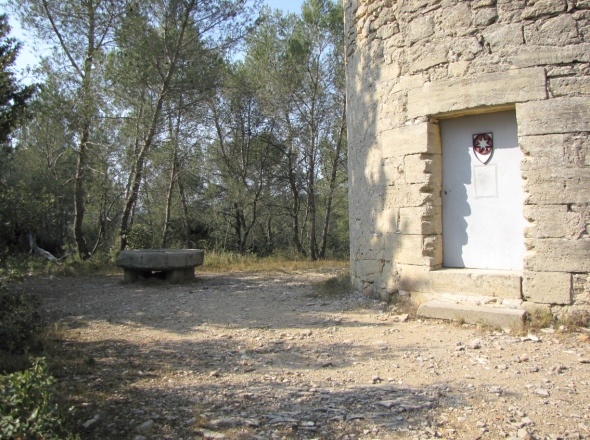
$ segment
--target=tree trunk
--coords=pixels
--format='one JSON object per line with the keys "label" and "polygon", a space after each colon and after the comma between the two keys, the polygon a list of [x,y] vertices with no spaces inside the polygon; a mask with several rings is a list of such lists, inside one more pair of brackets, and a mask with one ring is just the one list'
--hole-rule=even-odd
{"label": "tree trunk", "polygon": [[144,139],[136,161],[130,189],[125,205],[121,222],[120,235],[121,240],[120,249],[123,250],[127,247],[127,237],[130,231],[131,213],[137,201],[142,180],[145,163],[148,153],[153,143],[158,125],[163,105],[169,91],[172,78],[183,42],[185,30],[188,25],[190,16],[191,9],[195,5],[191,3],[191,7],[187,7],[181,26],[180,33],[174,47],[174,52],[169,62],[168,67],[158,94],[157,102],[148,129],[147,135]]}
{"label": "tree trunk", "polygon": [[326,210],[322,234],[321,245],[319,255],[319,259],[325,259],[326,255],[327,239],[332,208],[333,197],[337,183],[337,174],[342,148],[344,133],[346,125],[345,124],[345,107],[343,104],[343,111],[340,128],[336,145],[336,150],[332,162],[332,171],[330,176],[328,197],[326,203]]}

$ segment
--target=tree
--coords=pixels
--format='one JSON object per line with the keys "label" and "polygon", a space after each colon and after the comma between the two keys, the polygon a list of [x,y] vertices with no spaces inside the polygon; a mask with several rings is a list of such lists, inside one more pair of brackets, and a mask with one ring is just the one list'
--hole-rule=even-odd
{"label": "tree", "polygon": [[[133,213],[137,204],[148,158],[153,146],[162,140],[162,133],[166,131],[166,103],[179,102],[176,98],[179,94],[202,95],[212,87],[213,72],[218,64],[220,54],[242,37],[250,21],[247,14],[248,10],[244,0],[168,1],[155,0],[141,5],[135,5],[128,12],[117,38],[119,50],[116,56],[114,69],[126,93],[120,95],[120,100],[134,125],[130,129],[132,141],[132,161],[120,229],[121,249],[125,249],[129,231],[133,221]],[[191,101],[183,103],[184,107],[194,105]]]}
{"label": "tree", "polygon": [[13,134],[25,118],[29,116],[28,105],[36,90],[36,85],[22,86],[18,83],[12,70],[21,45],[13,38],[9,37],[11,29],[6,14],[1,14],[0,19],[0,243],[5,246],[9,243],[14,244],[18,234],[17,228],[12,214],[17,202],[15,188],[9,186],[8,177],[13,158],[13,150],[11,142]]}
{"label": "tree", "polygon": [[24,27],[34,31],[39,39],[52,43],[58,55],[50,60],[54,68],[65,71],[69,82],[76,95],[77,159],[74,179],[75,183],[74,205],[75,209],[74,226],[74,234],[79,256],[84,260],[91,256],[83,228],[84,223],[87,175],[88,171],[89,152],[92,142],[93,131],[99,113],[100,101],[96,75],[98,65],[102,62],[105,48],[110,44],[113,30],[117,27],[119,19],[126,6],[123,0],[9,0]]}
{"label": "tree", "polygon": [[[308,0],[303,4],[301,17],[267,13],[263,24],[251,37],[248,42],[245,62],[253,71],[257,71],[260,84],[260,97],[268,117],[273,119],[277,125],[280,140],[278,145],[283,151],[284,160],[281,179],[284,186],[285,211],[290,216],[292,242],[296,250],[312,259],[325,258],[335,194],[346,172],[344,57],[343,51],[342,6],[329,0]],[[324,221],[319,242],[319,222],[323,215]]]}

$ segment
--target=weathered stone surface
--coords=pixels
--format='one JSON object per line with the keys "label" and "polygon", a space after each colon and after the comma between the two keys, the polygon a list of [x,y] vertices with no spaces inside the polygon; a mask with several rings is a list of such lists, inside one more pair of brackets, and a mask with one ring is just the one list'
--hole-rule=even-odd
{"label": "weathered stone surface", "polygon": [[529,45],[525,46],[513,56],[509,57],[509,62],[515,66],[523,68],[527,67],[548,65],[555,64],[553,65],[575,62],[586,62],[590,61],[590,43],[564,46],[539,46]]}
{"label": "weathered stone surface", "polygon": [[560,15],[541,24],[535,24],[531,26],[527,26],[524,33],[527,44],[540,45],[548,45],[570,44],[579,42],[580,38],[578,33],[577,22],[571,15]]}
{"label": "weathered stone surface", "polygon": [[503,23],[496,23],[486,28],[482,33],[485,41],[489,43],[493,51],[512,46],[518,46],[524,44],[523,29],[522,24],[516,23],[507,24]]}
{"label": "weathered stone surface", "polygon": [[147,249],[139,250],[121,251],[117,257],[116,262],[117,266],[123,268],[126,282],[136,282],[140,276],[152,274],[150,272],[163,272],[167,281],[175,283],[187,281],[194,278],[194,268],[203,264],[204,256],[204,250],[188,249]]}
{"label": "weathered stone surface", "polygon": [[382,132],[379,138],[379,143],[383,151],[383,157],[388,158],[394,156],[404,156],[412,154],[440,154],[441,143],[440,140],[440,131],[437,125],[430,123],[417,123]]}
{"label": "weathered stone surface", "polygon": [[434,300],[422,303],[418,309],[417,315],[423,317],[461,321],[475,324],[482,323],[508,329],[516,329],[522,326],[526,312],[523,310],[499,308],[461,304],[456,304]]}
{"label": "weathered stone surface", "polygon": [[590,140],[587,135],[575,133],[568,133],[564,134],[554,134],[530,136],[524,136],[520,138],[519,143],[525,155],[521,168],[525,171],[543,169],[551,169],[560,170],[563,168],[583,168],[590,165]]}
{"label": "weathered stone surface", "polygon": [[[350,197],[351,227],[351,250],[358,260],[382,263],[381,273],[367,266],[368,276],[355,268],[353,278],[363,278],[374,291],[401,289],[412,293],[412,298],[432,298],[437,289],[452,290],[461,294],[493,295],[502,296],[504,292],[519,292],[520,284],[512,279],[495,281],[492,275],[453,280],[448,273],[430,275],[430,269],[442,266],[441,162],[443,151],[436,119],[516,109],[519,141],[524,155],[521,164],[525,200],[522,212],[528,221],[524,234],[528,250],[526,256],[527,286],[543,284],[536,272],[559,274],[547,280],[547,285],[527,297],[528,303],[546,307],[550,304],[568,304],[563,282],[572,272],[587,277],[590,233],[590,97],[590,82],[586,63],[590,62],[590,4],[589,0],[417,0],[398,2],[346,0],[345,5],[347,27]],[[520,298],[520,293],[505,296]]]}
{"label": "weathered stone surface", "polygon": [[555,239],[526,239],[525,244],[528,251],[525,257],[525,269],[537,272],[580,272],[578,273],[590,272],[590,239],[571,240]]}
{"label": "weathered stone surface", "polygon": [[588,190],[590,183],[590,169],[576,169],[562,168],[551,171],[540,169],[534,171],[529,170],[527,174],[527,179],[524,184],[524,189],[527,196],[527,204],[553,204],[557,201],[566,204],[575,204],[586,203],[588,200]]}
{"label": "weathered stone surface", "polygon": [[430,268],[425,266],[407,265],[398,264],[397,269],[399,273],[399,286],[401,290],[413,292],[431,292],[432,288],[431,285]]}
{"label": "weathered stone surface", "polygon": [[425,16],[419,16],[410,22],[405,30],[406,38],[408,43],[412,44],[427,38],[434,34],[434,19],[432,15],[427,15]]}
{"label": "weathered stone surface", "polygon": [[415,207],[399,208],[399,223],[398,228],[400,232],[404,234],[427,235],[438,235],[442,234],[442,210],[440,207],[427,206]]}
{"label": "weathered stone surface", "polygon": [[500,298],[517,299],[521,299],[521,283],[522,275],[520,272],[487,270],[479,269],[458,269],[447,268],[433,271],[430,274],[432,282],[432,290],[436,292],[473,294],[474,295],[491,296]]}
{"label": "weathered stone surface", "polygon": [[571,304],[572,296],[572,289],[571,276],[569,273],[557,272],[525,272],[523,276],[523,294],[525,299],[536,303],[547,304],[555,304],[566,305]]}
{"label": "weathered stone surface", "polygon": [[566,222],[568,209],[567,205],[526,205],[524,208],[524,214],[529,222],[529,226],[525,231],[525,237],[530,238],[565,238],[567,234]]}
{"label": "weathered stone surface", "polygon": [[566,0],[538,0],[532,3],[532,5],[525,8],[522,14],[522,18],[527,19],[534,19],[545,15],[549,15],[554,14],[565,11],[567,6]]}
{"label": "weathered stone surface", "polygon": [[562,133],[585,131],[590,131],[590,98],[582,97],[574,97],[570,98],[559,98],[550,100],[529,102],[517,104],[517,118],[520,136]]}
{"label": "weathered stone surface", "polygon": [[472,108],[489,106],[513,102],[523,102],[533,100],[546,99],[546,86],[545,73],[543,69],[530,68],[490,74],[481,76],[477,78],[455,79],[437,83],[427,83],[420,89],[413,89],[408,92],[408,114],[409,118],[450,112]]}
{"label": "weathered stone surface", "polygon": [[590,77],[587,76],[583,77],[578,77],[556,78],[550,80],[550,88],[552,95],[558,97],[563,96],[567,96],[590,95]]}

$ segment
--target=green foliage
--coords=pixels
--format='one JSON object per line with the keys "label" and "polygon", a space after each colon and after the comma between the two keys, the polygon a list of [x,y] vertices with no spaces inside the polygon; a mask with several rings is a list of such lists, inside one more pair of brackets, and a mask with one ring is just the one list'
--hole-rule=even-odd
{"label": "green foliage", "polygon": [[43,329],[41,318],[37,310],[40,304],[39,299],[31,295],[21,294],[11,294],[5,293],[0,295],[0,351],[17,354],[21,354],[35,348],[39,344],[37,336]]}
{"label": "green foliage", "polygon": [[10,28],[6,14],[0,14],[0,148],[6,149],[12,133],[26,115],[27,101],[33,96],[36,87],[32,86],[20,87],[15,77],[14,73],[10,70],[14,63],[20,47],[14,38],[9,38]]}
{"label": "green foliage", "polygon": [[127,239],[128,245],[128,249],[149,249],[153,247],[153,234],[149,227],[145,225],[141,224],[134,224],[131,228],[128,234]]}
{"label": "green foliage", "polygon": [[53,400],[53,392],[55,380],[48,372],[44,359],[35,360],[32,367],[22,372],[18,372],[5,376],[0,376],[0,437],[4,439],[59,439],[64,438],[58,406]]}

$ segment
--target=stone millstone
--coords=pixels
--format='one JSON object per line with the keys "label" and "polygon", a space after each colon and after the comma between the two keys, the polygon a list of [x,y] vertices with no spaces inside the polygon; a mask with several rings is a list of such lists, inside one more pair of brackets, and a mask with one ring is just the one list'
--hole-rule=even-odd
{"label": "stone millstone", "polygon": [[137,250],[121,251],[116,260],[116,265],[124,269],[126,282],[135,282],[141,277],[148,277],[152,275],[152,272],[161,272],[166,280],[175,283],[188,281],[194,278],[194,268],[203,264],[204,258],[204,251],[196,249],[151,249],[147,250]]}

